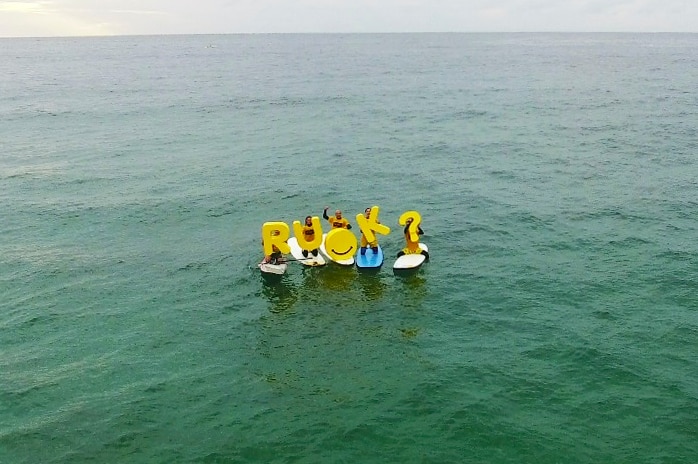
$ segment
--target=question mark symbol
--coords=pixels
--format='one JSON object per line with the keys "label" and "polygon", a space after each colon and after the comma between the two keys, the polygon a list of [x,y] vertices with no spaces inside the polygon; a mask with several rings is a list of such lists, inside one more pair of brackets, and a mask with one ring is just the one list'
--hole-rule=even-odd
{"label": "question mark symbol", "polygon": [[407,211],[402,214],[399,218],[398,223],[403,226],[407,224],[408,219],[413,219],[408,228],[410,241],[415,242],[419,242],[418,228],[421,223],[421,218],[420,214],[416,211]]}

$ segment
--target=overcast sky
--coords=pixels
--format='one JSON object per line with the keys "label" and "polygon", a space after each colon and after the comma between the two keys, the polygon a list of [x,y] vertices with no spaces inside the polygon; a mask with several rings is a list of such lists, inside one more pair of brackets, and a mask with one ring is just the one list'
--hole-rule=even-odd
{"label": "overcast sky", "polygon": [[0,37],[106,35],[248,33],[287,32],[433,32],[584,31],[655,32],[698,32],[698,0],[76,0],[0,1]]}

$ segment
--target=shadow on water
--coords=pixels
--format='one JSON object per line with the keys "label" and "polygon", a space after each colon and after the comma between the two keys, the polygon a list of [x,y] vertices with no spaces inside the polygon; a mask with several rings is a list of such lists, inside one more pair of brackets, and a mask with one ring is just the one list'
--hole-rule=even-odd
{"label": "shadow on water", "polygon": [[286,275],[276,276],[278,275],[262,275],[261,278],[263,284],[262,293],[268,301],[270,305],[269,310],[273,313],[285,312],[290,310],[298,300],[298,293],[295,287],[288,279]]}

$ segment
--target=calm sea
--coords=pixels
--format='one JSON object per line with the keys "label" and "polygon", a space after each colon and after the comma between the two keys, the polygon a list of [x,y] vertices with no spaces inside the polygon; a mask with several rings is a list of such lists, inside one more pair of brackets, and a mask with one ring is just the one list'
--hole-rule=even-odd
{"label": "calm sea", "polygon": [[[698,34],[393,34],[389,35],[243,35],[0,40],[0,463],[17,463],[688,463],[698,463]],[[264,282],[255,264],[261,259],[260,230],[264,221],[292,221],[340,207],[350,220],[372,204],[381,206],[380,220],[393,231],[380,239],[388,259],[379,273],[368,275],[336,266],[305,270],[294,262],[280,282]],[[432,259],[415,274],[396,277],[390,267],[403,242],[397,218],[408,209],[420,211]]]}

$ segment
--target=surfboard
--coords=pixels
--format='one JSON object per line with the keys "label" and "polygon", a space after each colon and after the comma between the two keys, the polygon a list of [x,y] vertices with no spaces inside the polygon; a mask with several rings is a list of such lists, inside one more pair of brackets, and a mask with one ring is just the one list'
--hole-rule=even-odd
{"label": "surfboard", "polygon": [[[406,254],[397,258],[393,266],[393,270],[406,270],[415,269],[419,267],[426,259],[425,255],[419,254]],[[422,250],[428,251],[428,248],[426,244],[420,242],[419,245]]]}
{"label": "surfboard", "polygon": [[287,267],[286,263],[279,264],[261,263],[258,266],[263,274],[267,274],[282,275],[286,272]]}
{"label": "surfboard", "polygon": [[357,268],[366,269],[375,269],[380,268],[383,263],[384,259],[384,255],[381,247],[379,245],[375,254],[370,246],[366,248],[365,254],[361,255],[361,248],[356,255],[355,259]]}
{"label": "surfboard", "polygon": [[326,261],[320,253],[316,256],[309,252],[307,258],[303,255],[303,251],[299,245],[297,241],[296,237],[290,237],[287,242],[291,249],[292,256],[305,266],[313,267],[326,265]]}
{"label": "surfboard", "polygon": [[341,265],[348,266],[352,266],[355,261],[353,256],[347,259],[343,260],[336,260],[329,256],[325,248],[325,240],[327,235],[328,234],[324,233],[322,243],[320,247],[320,251],[325,257],[327,259]]}

